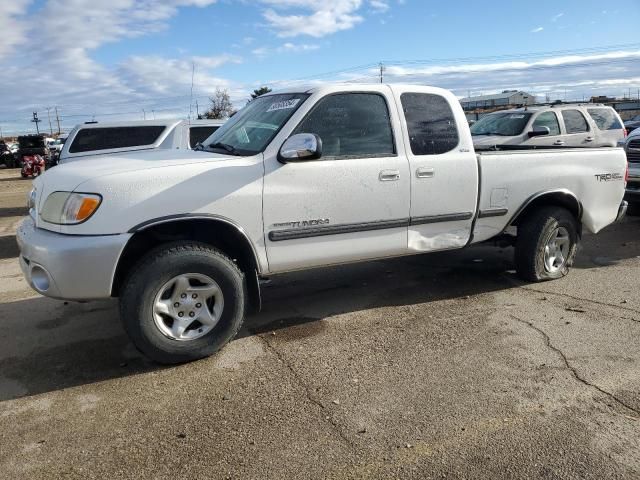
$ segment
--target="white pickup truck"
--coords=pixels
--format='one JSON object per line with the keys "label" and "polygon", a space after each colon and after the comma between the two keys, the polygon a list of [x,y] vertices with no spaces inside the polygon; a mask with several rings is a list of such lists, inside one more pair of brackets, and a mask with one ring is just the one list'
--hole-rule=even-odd
{"label": "white pickup truck", "polygon": [[627,163],[622,148],[583,148],[475,153],[469,128],[458,100],[447,90],[413,85],[347,85],[316,86],[271,94],[256,98],[205,141],[201,150],[157,150],[110,157],[109,162],[77,162],[55,168],[36,180],[28,201],[30,214],[19,227],[20,262],[26,279],[36,291],[55,298],[81,300],[120,296],[121,319],[135,346],[159,363],[178,363],[213,354],[238,333],[248,308],[260,308],[259,278],[301,269],[459,248],[497,238],[510,240],[515,246],[515,264],[520,277],[533,282],[564,277],[574,258],[583,227],[594,234],[623,215],[627,204],[623,201]]}

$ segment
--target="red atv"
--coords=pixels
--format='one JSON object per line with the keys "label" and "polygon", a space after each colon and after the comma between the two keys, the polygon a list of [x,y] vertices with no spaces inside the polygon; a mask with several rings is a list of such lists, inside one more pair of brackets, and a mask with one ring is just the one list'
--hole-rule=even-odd
{"label": "red atv", "polygon": [[22,158],[22,163],[21,174],[22,178],[34,178],[38,176],[45,171],[45,161],[43,157],[37,154],[32,155],[24,155]]}

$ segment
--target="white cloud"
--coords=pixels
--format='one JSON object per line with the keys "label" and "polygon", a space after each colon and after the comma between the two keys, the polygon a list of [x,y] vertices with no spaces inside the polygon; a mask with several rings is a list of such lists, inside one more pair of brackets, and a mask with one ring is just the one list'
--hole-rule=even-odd
{"label": "white cloud", "polygon": [[373,11],[377,13],[384,13],[389,10],[390,7],[387,1],[383,0],[369,0],[369,4]]}
{"label": "white cloud", "polygon": [[16,45],[24,41],[25,37],[26,25],[20,17],[26,12],[30,0],[7,0],[0,3],[0,59],[4,56],[11,52],[12,48]]}
{"label": "white cloud", "polygon": [[555,15],[551,18],[551,22],[557,22],[560,18],[564,16],[564,13],[562,12]]}
{"label": "white cloud", "polygon": [[[271,6],[262,14],[270,27],[275,30],[280,37],[295,37],[301,35],[306,35],[318,38],[344,30],[350,29],[362,21],[363,17],[356,13],[362,5],[362,0],[260,0],[265,4]],[[296,12],[291,12],[292,8]]]}
{"label": "white cloud", "polygon": [[253,54],[259,57],[265,57],[272,54],[277,53],[302,53],[316,50],[320,48],[320,45],[314,44],[298,44],[290,42],[287,42],[277,47],[273,48],[264,46],[252,50]]}
{"label": "white cloud", "polygon": [[531,30],[531,33],[538,33],[544,30],[544,27],[540,26]]}

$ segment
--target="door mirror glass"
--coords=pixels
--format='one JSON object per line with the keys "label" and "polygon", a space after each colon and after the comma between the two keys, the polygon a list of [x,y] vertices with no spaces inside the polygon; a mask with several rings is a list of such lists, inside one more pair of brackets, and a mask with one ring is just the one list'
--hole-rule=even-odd
{"label": "door mirror glass", "polygon": [[322,155],[322,141],[319,135],[307,133],[301,133],[290,136],[283,144],[278,155],[278,160],[283,163],[319,159]]}
{"label": "door mirror glass", "polygon": [[529,137],[545,136],[550,135],[550,128],[546,126],[535,126],[532,131],[529,132]]}

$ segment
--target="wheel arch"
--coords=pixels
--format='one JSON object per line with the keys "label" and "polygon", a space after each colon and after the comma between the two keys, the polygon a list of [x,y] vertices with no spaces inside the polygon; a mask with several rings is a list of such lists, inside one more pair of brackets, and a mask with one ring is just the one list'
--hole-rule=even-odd
{"label": "wheel arch", "polygon": [[260,310],[261,302],[258,275],[262,272],[256,247],[243,229],[232,221],[226,218],[212,215],[199,215],[187,214],[157,218],[137,225],[129,230],[132,235],[121,253],[115,271],[111,291],[112,296],[117,297],[127,276],[136,263],[149,251],[163,244],[178,241],[195,241],[207,244],[220,250],[234,260],[245,275],[249,296],[250,307],[254,310]]}
{"label": "wheel arch", "polygon": [[507,224],[507,226],[517,226],[519,222],[531,212],[542,206],[557,206],[565,208],[573,214],[580,226],[583,212],[583,206],[574,193],[567,189],[556,189],[554,190],[542,191],[535,194],[528,198],[515,213]]}

